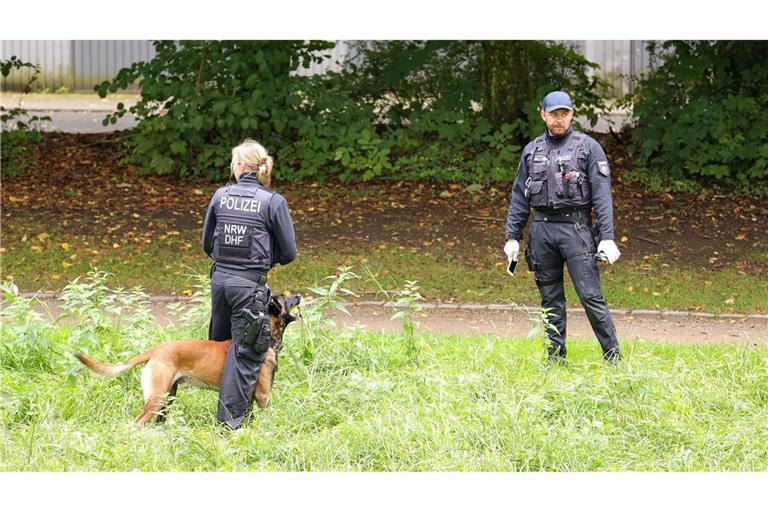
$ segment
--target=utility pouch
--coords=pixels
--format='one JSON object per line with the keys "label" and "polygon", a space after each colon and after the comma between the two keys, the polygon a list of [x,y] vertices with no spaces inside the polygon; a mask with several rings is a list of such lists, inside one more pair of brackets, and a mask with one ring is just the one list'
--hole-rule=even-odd
{"label": "utility pouch", "polygon": [[567,185],[565,178],[566,171],[565,173],[564,165],[562,161],[557,161],[557,171],[555,174],[555,195],[558,197],[563,197],[565,194],[565,188]]}
{"label": "utility pouch", "polygon": [[245,323],[244,328],[244,334],[242,344],[253,348],[257,352],[264,352],[270,347],[271,337],[271,331],[267,316],[264,312],[259,312],[255,315],[250,309],[245,309],[241,312],[241,316]]}
{"label": "utility pouch", "polygon": [[525,252],[525,260],[529,270],[531,272],[535,271],[535,266],[536,266],[531,253],[530,244],[530,240],[529,240],[526,245]]}
{"label": "utility pouch", "polygon": [[572,199],[581,197],[582,195],[581,185],[582,181],[582,175],[576,171],[572,171],[566,174],[566,182],[567,198]]}

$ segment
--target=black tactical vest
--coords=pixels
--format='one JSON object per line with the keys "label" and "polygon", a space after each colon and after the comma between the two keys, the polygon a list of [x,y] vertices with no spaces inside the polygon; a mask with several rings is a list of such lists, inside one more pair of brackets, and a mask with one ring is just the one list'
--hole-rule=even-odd
{"label": "black tactical vest", "polygon": [[235,184],[228,189],[215,204],[215,212],[217,221],[213,238],[213,251],[212,256],[216,264],[224,268],[239,270],[267,270],[271,269],[272,253],[271,238],[267,229],[269,204],[274,192],[264,188],[260,185],[248,187],[242,184]]}
{"label": "black tactical vest", "polygon": [[574,131],[569,136],[568,140],[557,148],[549,147],[545,134],[535,139],[533,151],[528,157],[528,164],[529,176],[526,182],[526,196],[529,200],[530,206],[544,208],[587,207],[591,206],[591,191],[588,179],[587,159],[582,150],[582,146],[586,139],[585,135]]}

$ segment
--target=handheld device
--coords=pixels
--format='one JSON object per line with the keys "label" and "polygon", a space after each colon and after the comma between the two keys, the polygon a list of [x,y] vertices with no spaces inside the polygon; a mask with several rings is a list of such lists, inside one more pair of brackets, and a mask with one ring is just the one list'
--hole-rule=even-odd
{"label": "handheld device", "polygon": [[508,260],[508,265],[506,270],[509,275],[513,276],[517,265],[517,261],[515,260]]}
{"label": "handheld device", "polygon": [[595,253],[595,259],[598,261],[603,262],[607,262],[609,261],[607,255],[602,251]]}

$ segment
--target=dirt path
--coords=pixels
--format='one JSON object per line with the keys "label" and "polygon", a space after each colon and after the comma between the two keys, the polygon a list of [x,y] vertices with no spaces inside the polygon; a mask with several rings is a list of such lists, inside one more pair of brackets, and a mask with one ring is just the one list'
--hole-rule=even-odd
{"label": "dirt path", "polygon": [[[692,344],[731,342],[749,346],[759,346],[768,347],[768,321],[750,318],[736,319],[708,319],[695,317],[673,318],[664,318],[660,316],[615,314],[614,318],[620,339],[626,341],[635,339]],[[524,312],[516,311],[484,309],[437,309],[425,310],[417,331],[444,334],[489,335],[501,337],[525,337],[533,325]],[[400,331],[399,320],[391,321],[392,309],[373,306],[349,306],[350,316],[337,315],[338,320],[344,325],[360,325],[370,330]],[[593,339],[594,335],[584,312],[568,309],[568,328],[567,339]]]}
{"label": "dirt path", "polygon": [[[768,348],[768,319],[734,315],[730,317],[712,317],[692,316],[681,313],[639,312],[631,314],[619,310],[612,312],[621,341],[641,340],[690,344],[735,343],[746,346],[759,346]],[[440,304],[427,306],[418,317],[417,332],[456,335],[493,336],[502,338],[525,337],[533,325],[524,312],[501,306]],[[335,318],[339,326],[358,326],[370,331],[401,332],[400,320],[391,321],[392,308],[380,305],[362,304],[348,304],[349,316],[337,312]],[[568,339],[595,339],[583,310],[568,309]],[[160,325],[167,325],[172,321],[163,302],[151,302],[151,308],[156,320]],[[60,301],[50,299],[47,303],[53,315],[61,314]]]}

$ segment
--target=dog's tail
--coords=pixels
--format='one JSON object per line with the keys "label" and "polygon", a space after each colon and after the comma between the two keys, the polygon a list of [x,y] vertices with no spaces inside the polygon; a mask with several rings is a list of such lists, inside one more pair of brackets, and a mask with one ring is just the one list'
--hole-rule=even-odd
{"label": "dog's tail", "polygon": [[138,365],[146,363],[151,357],[151,350],[136,356],[122,364],[112,365],[105,364],[97,361],[84,354],[78,353],[73,355],[91,371],[97,374],[109,377],[114,377]]}

